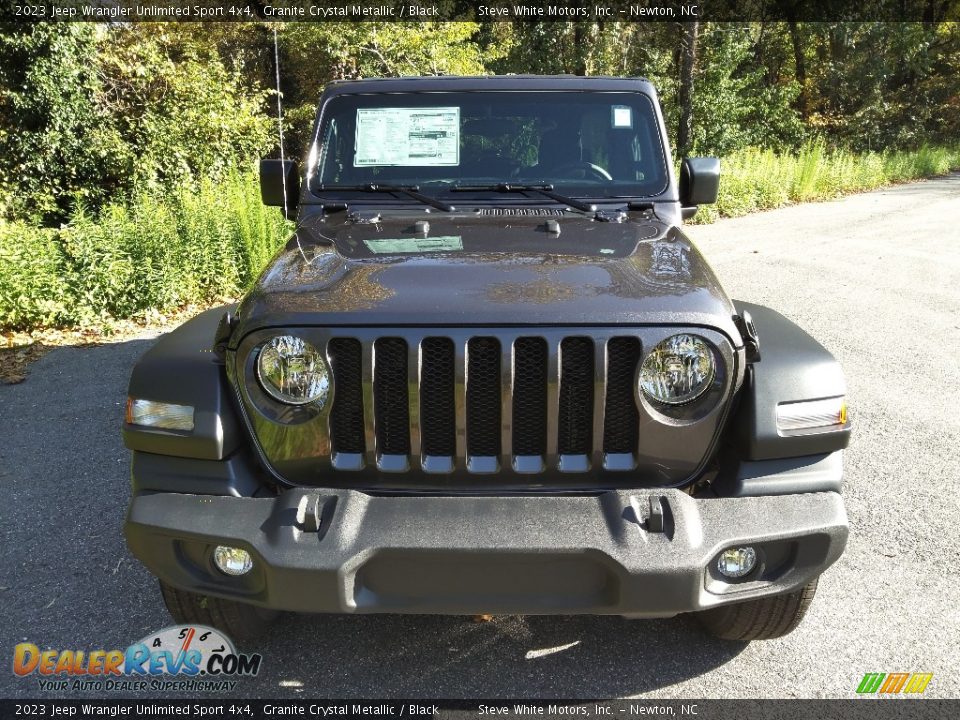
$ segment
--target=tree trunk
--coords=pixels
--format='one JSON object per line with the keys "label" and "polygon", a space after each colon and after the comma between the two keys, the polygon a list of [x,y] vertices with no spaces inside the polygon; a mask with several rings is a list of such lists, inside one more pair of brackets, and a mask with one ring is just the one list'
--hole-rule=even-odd
{"label": "tree trunk", "polygon": [[574,46],[573,50],[574,54],[575,62],[573,70],[573,74],[580,76],[586,76],[588,69],[587,59],[589,51],[590,45],[588,38],[589,30],[587,23],[581,22],[574,22]]}
{"label": "tree trunk", "polygon": [[797,81],[800,86],[800,92],[797,101],[798,110],[805,120],[809,111],[807,102],[806,71],[803,42],[797,21],[791,19],[788,23],[793,49],[795,65],[795,76]]}
{"label": "tree trunk", "polygon": [[699,28],[699,22],[684,22],[682,26],[680,82],[679,93],[680,117],[677,139],[677,154],[681,158],[692,150],[693,106],[694,74],[696,62],[697,43]]}

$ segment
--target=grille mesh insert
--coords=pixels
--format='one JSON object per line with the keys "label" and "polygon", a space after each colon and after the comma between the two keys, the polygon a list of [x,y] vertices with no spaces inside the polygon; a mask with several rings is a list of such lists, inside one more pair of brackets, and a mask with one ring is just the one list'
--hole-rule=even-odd
{"label": "grille mesh insert", "polygon": [[333,448],[335,452],[352,453],[363,453],[365,448],[362,390],[361,345],[358,340],[350,338],[335,338],[330,341],[328,348],[335,385],[334,402],[331,412],[330,421]]}
{"label": "grille mesh insert", "polygon": [[422,360],[420,392],[421,414],[421,441],[423,454],[431,456],[453,456],[455,452],[455,398],[454,394],[455,374],[454,343],[448,338],[433,337],[424,339],[421,345],[421,356]]}
{"label": "grille mesh insert", "polygon": [[561,343],[561,380],[559,398],[558,439],[558,452],[562,455],[587,455],[591,449],[594,384],[594,348],[592,339],[584,337],[566,337]]}
{"label": "grille mesh insert", "polygon": [[466,425],[468,454],[472,456],[498,456],[500,452],[501,395],[500,390],[500,343],[496,338],[484,337],[471,338],[468,345],[467,394],[467,410]]}
{"label": "grille mesh insert", "polygon": [[547,345],[544,339],[532,337],[517,338],[514,347],[513,439],[513,454],[518,455],[543,455],[546,451],[547,398]]}
{"label": "grille mesh insert", "polygon": [[603,444],[606,453],[634,453],[637,447],[639,428],[639,416],[635,399],[635,375],[641,354],[640,342],[634,337],[615,337],[608,342],[607,349],[608,353],[606,407]]}
{"label": "grille mesh insert", "polygon": [[375,422],[378,451],[382,454],[397,455],[407,455],[410,450],[407,372],[407,344],[402,338],[381,338],[375,341],[375,371],[374,376]]}

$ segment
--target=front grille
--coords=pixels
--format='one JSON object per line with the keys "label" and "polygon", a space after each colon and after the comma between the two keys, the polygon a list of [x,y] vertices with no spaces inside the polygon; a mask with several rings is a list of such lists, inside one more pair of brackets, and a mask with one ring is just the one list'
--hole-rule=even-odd
{"label": "front grille", "polygon": [[332,465],[335,470],[353,471],[376,465],[383,473],[422,470],[429,473],[450,473],[459,470],[474,473],[514,472],[527,474],[554,471],[580,473],[596,470],[625,471],[634,469],[639,439],[639,416],[635,398],[635,374],[641,358],[641,343],[636,336],[559,336],[555,331],[539,337],[517,331],[471,336],[459,330],[448,334],[441,330],[432,335],[412,333],[405,338],[362,334],[360,338],[333,337],[327,346],[334,377],[334,401],[329,421],[332,454],[346,454]]}

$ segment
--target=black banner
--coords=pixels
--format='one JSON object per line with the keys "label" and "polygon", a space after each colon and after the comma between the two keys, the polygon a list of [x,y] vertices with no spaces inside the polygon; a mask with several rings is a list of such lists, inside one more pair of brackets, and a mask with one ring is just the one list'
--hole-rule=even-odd
{"label": "black banner", "polygon": [[672,700],[644,699],[611,701],[605,700],[282,700],[99,700],[87,701],[65,700],[0,700],[0,718],[72,718],[79,720],[102,718],[264,718],[378,718],[382,720],[444,718],[487,720],[491,718],[542,718],[552,720],[566,720],[570,718],[687,718],[691,720],[791,720],[795,718],[815,718],[819,720],[931,720],[960,717],[960,700],[924,700],[899,698],[884,699],[818,700]]}
{"label": "black banner", "polygon": [[762,21],[904,21],[935,22],[960,20],[960,0],[562,0],[552,2],[493,0],[247,0],[9,0],[0,4],[0,20],[18,22],[156,22],[160,21],[215,22],[267,21],[274,22],[358,22],[487,21],[559,22],[581,21],[602,22]]}

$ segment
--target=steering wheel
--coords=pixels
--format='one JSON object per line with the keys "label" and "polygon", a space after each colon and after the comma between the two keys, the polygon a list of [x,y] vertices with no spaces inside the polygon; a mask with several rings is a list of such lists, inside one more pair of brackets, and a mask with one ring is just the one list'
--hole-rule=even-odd
{"label": "steering wheel", "polygon": [[609,172],[605,169],[595,164],[584,161],[565,164],[553,169],[549,174],[556,175],[562,177],[571,177],[574,172],[582,172],[584,179],[589,175],[598,180],[612,181],[613,179]]}

